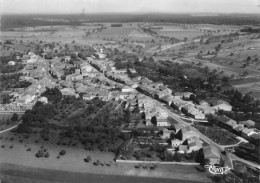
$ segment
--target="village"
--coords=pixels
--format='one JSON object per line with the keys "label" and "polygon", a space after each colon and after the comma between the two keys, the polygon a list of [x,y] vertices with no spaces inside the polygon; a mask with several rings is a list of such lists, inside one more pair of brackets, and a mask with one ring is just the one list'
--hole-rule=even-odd
{"label": "village", "polygon": [[[134,17],[119,17],[128,20],[122,22],[94,19],[86,20],[84,13],[79,16],[71,15],[71,19],[48,18],[39,16],[20,20],[10,18],[10,22],[5,22],[6,28],[2,32],[0,43],[1,60],[0,87],[0,154],[0,181],[1,183],[1,171],[7,171],[11,164],[32,168],[58,171],[97,174],[135,177],[158,178],[191,182],[258,182],[260,173],[260,144],[259,61],[259,30],[257,26],[244,25],[248,17],[238,19],[234,16],[227,20],[223,16],[220,23],[213,16],[212,23],[208,24],[194,16],[176,23],[166,22],[162,19],[153,22],[152,16],[144,19],[152,21],[136,21]],[[225,170],[229,173],[212,173],[212,169]],[[24,22],[24,26],[16,26],[19,21]],[[231,24],[232,21],[244,22],[240,24]],[[30,170],[33,174],[39,170]],[[191,20],[199,22],[190,24]],[[106,18],[112,18],[108,14]]]}
{"label": "village", "polygon": [[[18,79],[21,81],[27,81],[33,83],[25,89],[17,89],[9,94],[12,101],[10,104],[5,104],[1,105],[1,111],[24,111],[32,108],[37,101],[48,103],[48,99],[40,95],[48,88],[58,87],[62,94],[77,97],[82,97],[83,100],[91,100],[95,98],[105,101],[113,100],[119,103],[118,107],[130,110],[131,113],[140,116],[139,121],[127,126],[122,127],[122,130],[130,132],[138,131],[141,135],[120,147],[119,159],[134,159],[141,160],[158,161],[158,158],[147,158],[146,154],[137,155],[134,148],[129,148],[133,144],[149,146],[155,142],[166,147],[166,151],[174,156],[174,161],[183,161],[176,154],[186,156],[191,153],[197,153],[202,150],[204,157],[204,161],[210,164],[223,164],[233,166],[232,158],[228,154],[234,152],[227,147],[233,147],[239,144],[243,145],[249,142],[257,142],[260,136],[260,131],[254,128],[255,122],[251,120],[243,121],[238,122],[225,116],[216,117],[218,125],[228,130],[228,133],[233,133],[234,139],[228,144],[220,144],[222,143],[206,135],[205,128],[200,128],[201,124],[209,123],[206,114],[216,115],[218,110],[231,111],[232,107],[228,102],[221,100],[213,101],[209,103],[205,101],[200,101],[199,105],[194,103],[190,100],[195,94],[188,92],[178,92],[174,93],[162,83],[155,83],[147,78],[139,76],[131,78],[126,73],[137,74],[136,69],[123,69],[119,70],[115,68],[114,62],[106,58],[106,54],[103,53],[103,48],[98,50],[93,56],[79,60],[76,65],[70,63],[70,56],[66,56],[61,58],[57,57],[48,60],[41,56],[35,54],[30,52],[22,57],[23,63],[26,66],[20,71],[23,75]],[[65,71],[71,69],[76,71],[65,75]],[[258,164],[253,167],[251,162],[249,168],[259,168]],[[7,64],[15,64],[15,62],[11,61]],[[146,137],[151,137],[149,141]],[[227,154],[222,154],[226,151]],[[163,161],[170,161],[166,159]]]}

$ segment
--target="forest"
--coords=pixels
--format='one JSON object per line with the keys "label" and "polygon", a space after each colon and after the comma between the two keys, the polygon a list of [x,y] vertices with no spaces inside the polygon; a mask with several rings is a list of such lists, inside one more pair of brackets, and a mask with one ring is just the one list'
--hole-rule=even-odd
{"label": "forest", "polygon": [[[193,16],[189,14],[176,14],[172,13],[156,14],[117,14],[119,13],[109,14],[101,13],[99,14],[90,14],[86,15],[78,14],[50,14],[46,15],[42,14],[18,15],[1,15],[1,30],[13,30],[14,28],[36,26],[67,25],[76,26],[86,23],[95,21],[96,22],[145,22],[170,23],[193,24],[215,24],[220,25],[224,24],[235,25],[259,25],[260,21],[258,15],[250,14],[246,16],[242,14],[220,14],[217,16]],[[56,21],[49,21],[46,19],[53,19]],[[84,21],[78,21],[82,19]]]}
{"label": "forest", "polygon": [[77,138],[86,149],[98,149],[102,151],[116,151],[115,146],[119,141],[123,141],[131,137],[121,132],[120,128],[122,124],[129,122],[130,115],[122,109],[114,110],[118,103],[113,101],[105,102],[96,98],[90,101],[84,101],[81,97],[77,98],[70,96],[62,96],[60,92],[57,88],[53,89],[47,89],[45,93],[42,96],[48,97],[48,104],[44,104],[40,102],[36,103],[32,110],[27,110],[22,117],[22,122],[18,127],[17,131],[21,133],[31,133],[34,127],[45,129],[41,132],[45,140],[49,140],[49,133],[50,129],[60,129],[64,130],[65,136],[71,138]]}

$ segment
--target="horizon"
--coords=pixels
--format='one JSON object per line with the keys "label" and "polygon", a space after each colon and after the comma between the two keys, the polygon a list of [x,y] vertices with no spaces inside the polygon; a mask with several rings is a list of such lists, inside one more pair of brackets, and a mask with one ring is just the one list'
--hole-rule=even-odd
{"label": "horizon", "polygon": [[159,4],[157,0],[123,0],[125,1],[117,0],[75,0],[71,1],[67,0],[45,0],[44,2],[40,0],[0,0],[0,2],[2,5],[1,10],[1,14],[104,14],[111,13],[130,14],[134,13],[143,14],[151,13],[162,14],[260,14],[259,8],[260,0],[190,0],[161,0]]}

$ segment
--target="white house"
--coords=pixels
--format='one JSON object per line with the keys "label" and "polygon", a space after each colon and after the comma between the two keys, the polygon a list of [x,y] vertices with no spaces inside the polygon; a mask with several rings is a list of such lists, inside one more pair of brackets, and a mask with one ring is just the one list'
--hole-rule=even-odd
{"label": "white house", "polygon": [[37,100],[45,104],[49,103],[48,102],[48,98],[44,97],[41,97]]}
{"label": "white house", "polygon": [[122,88],[122,92],[133,92],[134,90],[134,89],[130,87],[125,86]]}
{"label": "white house", "polygon": [[232,107],[229,103],[225,101],[219,100],[220,101],[212,102],[213,107],[212,108],[216,110],[217,110],[232,111]]}
{"label": "white house", "polygon": [[8,65],[12,66],[16,65],[16,62],[14,61],[10,61],[9,60]]}

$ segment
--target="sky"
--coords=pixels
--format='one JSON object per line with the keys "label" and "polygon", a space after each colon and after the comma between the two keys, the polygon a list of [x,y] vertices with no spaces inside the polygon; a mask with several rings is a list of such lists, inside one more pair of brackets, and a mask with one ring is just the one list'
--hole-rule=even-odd
{"label": "sky", "polygon": [[158,13],[260,13],[260,0],[0,0],[0,13],[13,13],[17,14],[28,13],[81,13],[85,10],[85,13],[102,13],[106,12],[135,13],[155,12]]}

